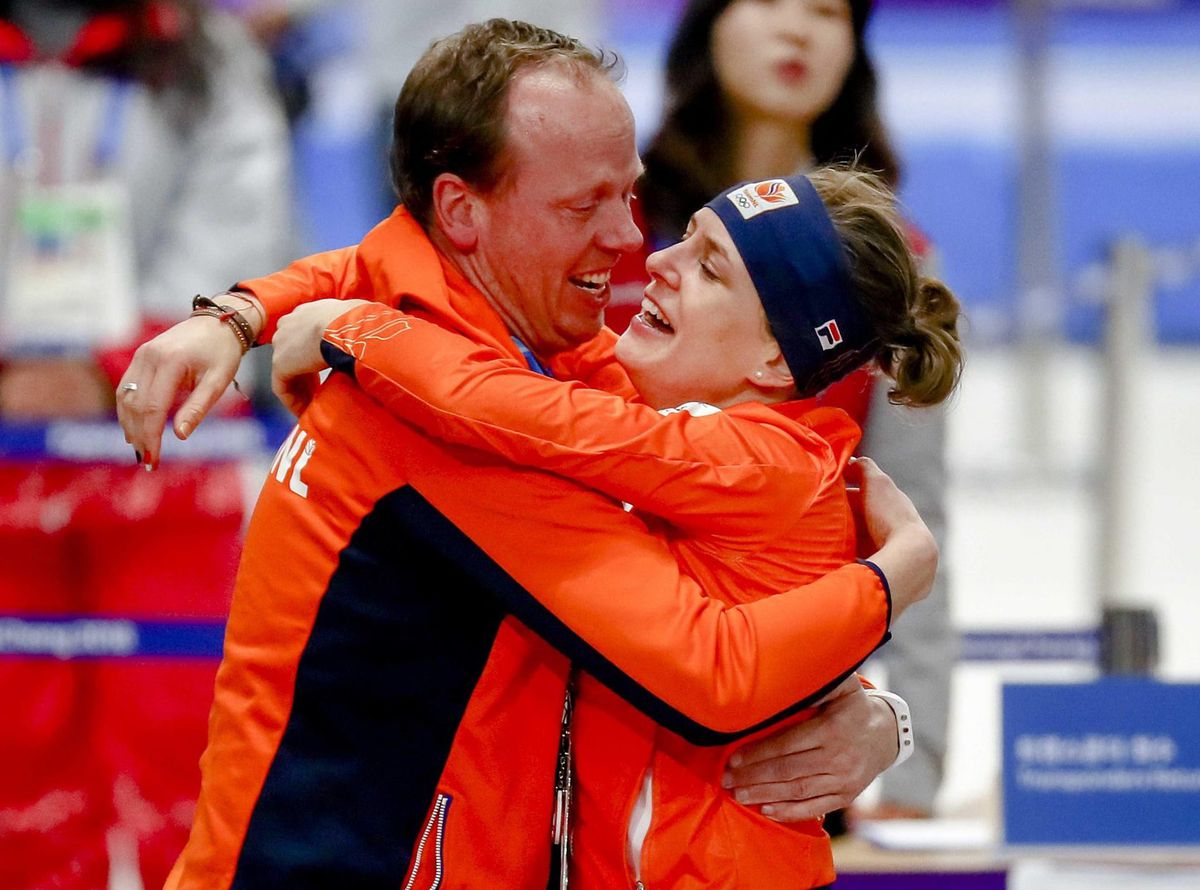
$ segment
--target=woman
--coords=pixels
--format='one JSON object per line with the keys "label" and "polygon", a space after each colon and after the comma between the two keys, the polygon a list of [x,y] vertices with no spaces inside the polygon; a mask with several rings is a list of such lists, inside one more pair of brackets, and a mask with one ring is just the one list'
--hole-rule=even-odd
{"label": "woman", "polygon": [[[959,304],[939,282],[921,279],[886,186],[870,174],[828,168],[804,177],[745,184],[723,193],[695,214],[682,242],[650,257],[643,310],[615,347],[620,366],[578,354],[566,360],[575,379],[603,381],[606,392],[551,380],[446,331],[377,304],[314,303],[279,323],[277,377],[311,372],[312,332],[334,317],[321,348],[337,369],[352,370],[362,387],[389,409],[435,435],[577,479],[657,517],[650,527],[666,537],[684,569],[730,603],[745,602],[819,576],[853,555],[854,535],[841,475],[857,441],[857,430],[844,413],[800,403],[869,360],[894,375],[893,399],[913,405],[938,404],[954,389],[961,361],[956,329]],[[784,827],[734,802],[719,786],[730,749],[694,747],[600,690],[582,686],[576,712],[579,794],[574,881],[591,888],[642,882],[649,886],[821,887],[834,879],[828,840],[818,821]],[[727,448],[757,454],[763,465],[761,488],[724,491],[707,458]],[[384,341],[365,342],[361,330],[398,322],[408,329]],[[635,395],[645,404],[612,395],[613,389]]]}
{"label": "woman", "polygon": [[[645,173],[639,185],[641,221],[647,251],[673,244],[683,232],[692,209],[713,194],[737,181],[789,175],[822,164],[856,159],[859,166],[876,171],[893,190],[903,174],[878,108],[875,69],[863,37],[874,5],[867,0],[692,0],[685,8],[669,48],[666,65],[666,104],[661,125],[644,151]],[[922,714],[922,748],[905,770],[889,773],[881,783],[883,797],[875,815],[930,816],[942,775],[948,717],[949,682],[956,649],[943,573],[934,592],[900,625],[904,631],[886,652],[889,684]],[[940,541],[945,527],[945,418],[942,410],[914,411],[888,403],[886,390],[870,372],[849,375],[822,397],[822,403],[844,408],[864,430],[860,452],[874,456],[912,498]],[[636,311],[645,278],[642,256],[630,255],[613,275],[626,286],[615,291],[625,302],[609,308],[605,321],[620,333]],[[923,235],[910,225],[909,234],[914,249],[928,265],[930,251]]]}
{"label": "woman", "polygon": [[897,185],[899,170],[876,106],[876,77],[862,39],[871,6],[870,0],[774,0],[767,2],[697,0],[686,8],[668,53],[666,74],[668,97],[663,123],[644,153],[646,171],[639,189],[649,230],[656,240],[678,239],[693,207],[734,181],[787,175],[814,165],[855,160],[864,168],[877,171],[890,187]]}

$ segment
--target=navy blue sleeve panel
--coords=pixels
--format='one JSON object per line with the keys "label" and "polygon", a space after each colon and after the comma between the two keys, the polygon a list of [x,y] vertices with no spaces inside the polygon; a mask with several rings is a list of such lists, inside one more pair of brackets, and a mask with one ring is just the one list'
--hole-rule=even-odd
{"label": "navy blue sleeve panel", "polygon": [[482,588],[488,590],[521,621],[635,707],[664,727],[676,733],[692,744],[704,746],[724,745],[764,729],[816,703],[857,670],[861,660],[806,697],[767,719],[734,731],[719,731],[698,722],[650,692],[557,618],[535,597],[522,587],[473,541],[416,491],[407,488],[409,499],[406,508],[416,520],[411,533],[421,538],[426,549],[444,557]]}
{"label": "navy blue sleeve panel", "polygon": [[402,885],[412,850],[457,732],[506,613],[503,604],[473,580],[454,548],[430,547],[424,531],[433,510],[409,488],[402,488],[381,499],[349,540],[328,583],[297,670],[293,704],[283,736],[250,819],[231,890],[284,887],[308,890],[345,886],[370,890],[393,890]]}
{"label": "navy blue sleeve panel", "polygon": [[320,344],[321,355],[327,364],[336,372],[347,373],[351,378],[355,377],[355,360],[353,356],[345,352],[326,340],[322,340]]}

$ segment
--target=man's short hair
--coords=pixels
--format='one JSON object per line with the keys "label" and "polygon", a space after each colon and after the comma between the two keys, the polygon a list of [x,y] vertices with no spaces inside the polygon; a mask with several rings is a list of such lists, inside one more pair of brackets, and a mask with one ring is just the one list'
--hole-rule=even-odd
{"label": "man's short hair", "polygon": [[418,61],[405,82],[395,106],[390,164],[392,181],[399,199],[419,222],[428,229],[432,222],[432,193],[434,180],[442,173],[454,173],[481,191],[493,187],[502,176],[502,156],[507,140],[506,119],[508,91],[516,75],[527,68],[558,62],[573,66],[582,77],[598,74],[611,78],[618,64],[617,56],[587,47],[576,39],[523,22],[496,18],[469,26],[434,43]]}

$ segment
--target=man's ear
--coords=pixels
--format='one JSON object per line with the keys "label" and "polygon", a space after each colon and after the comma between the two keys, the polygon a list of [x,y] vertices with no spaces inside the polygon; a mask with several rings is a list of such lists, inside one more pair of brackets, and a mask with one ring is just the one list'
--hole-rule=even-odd
{"label": "man's ear", "polygon": [[790,392],[795,386],[794,380],[782,355],[776,344],[760,363],[756,366],[748,378],[750,383],[761,390],[773,393],[777,393],[781,391]]}
{"label": "man's ear", "polygon": [[479,239],[482,208],[478,196],[466,181],[453,173],[442,173],[435,179],[432,191],[433,223],[458,251],[467,252],[473,251]]}

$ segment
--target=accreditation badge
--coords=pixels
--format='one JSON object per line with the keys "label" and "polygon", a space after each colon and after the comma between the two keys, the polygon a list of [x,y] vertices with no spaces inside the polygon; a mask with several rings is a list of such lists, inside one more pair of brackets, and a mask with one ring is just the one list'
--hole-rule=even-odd
{"label": "accreditation badge", "polygon": [[132,336],[137,324],[136,277],[128,192],[121,182],[108,177],[43,187],[28,181],[21,183],[11,205],[0,307],[0,351],[9,355],[33,351],[86,351],[101,344]]}

